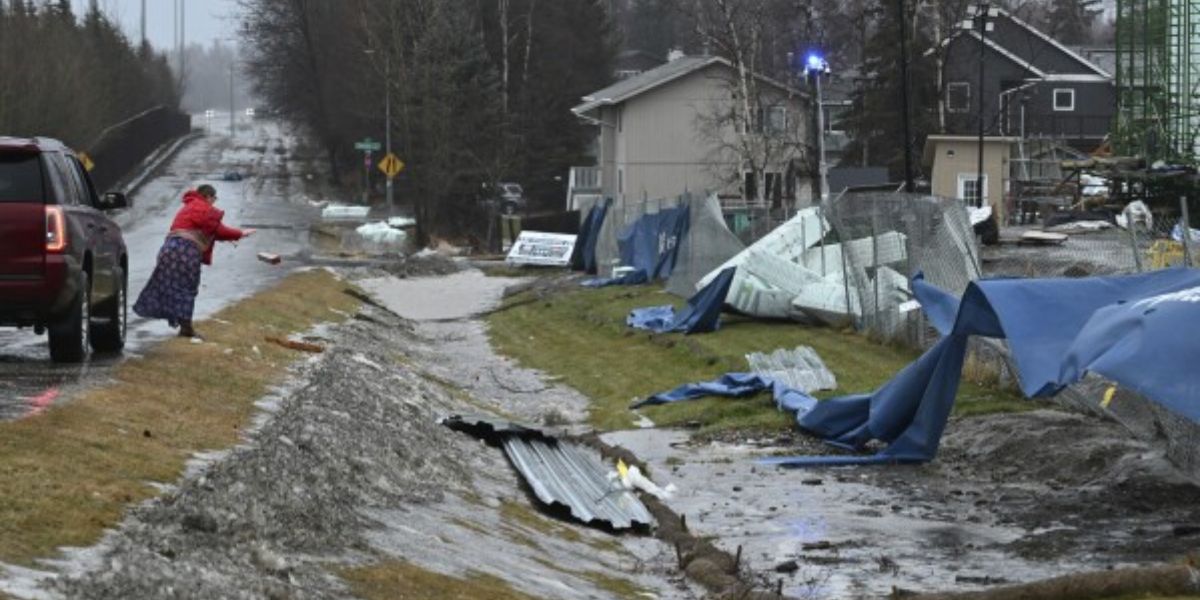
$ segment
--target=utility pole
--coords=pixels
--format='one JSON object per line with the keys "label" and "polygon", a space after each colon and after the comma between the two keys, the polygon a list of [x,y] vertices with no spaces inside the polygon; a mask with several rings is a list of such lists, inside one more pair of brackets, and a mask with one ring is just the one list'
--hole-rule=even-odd
{"label": "utility pole", "polygon": [[140,21],[141,31],[141,44],[142,48],[145,48],[147,44],[146,15],[146,0],[141,0],[141,17]]}
{"label": "utility pole", "polygon": [[903,147],[905,192],[914,192],[914,179],[912,157],[912,142],[910,117],[907,36],[905,0],[896,0],[899,17],[899,34],[901,93]]}
{"label": "utility pole", "polygon": [[[385,122],[385,136],[386,156],[392,156],[392,150],[391,90],[390,69],[390,50],[385,57]],[[388,207],[389,216],[393,214],[394,204],[394,194],[393,177],[386,177],[386,199]]]}
{"label": "utility pole", "polygon": [[976,192],[977,196],[977,207],[983,207],[985,202],[984,145],[985,124],[984,105],[984,93],[987,35],[994,27],[991,19],[999,16],[998,11],[990,6],[987,2],[982,2],[975,7],[975,13],[972,18],[962,23],[965,29],[978,30],[980,49],[979,55],[977,99],[977,116],[978,136]]}
{"label": "utility pole", "polygon": [[181,81],[186,82],[185,76],[186,64],[185,60],[186,48],[186,0],[180,0],[180,21],[179,25],[180,29],[180,73]]}
{"label": "utility pole", "polygon": [[236,117],[235,106],[235,75],[236,55],[231,56],[230,69],[229,95],[230,103],[230,134],[231,138],[236,137],[235,122]]}

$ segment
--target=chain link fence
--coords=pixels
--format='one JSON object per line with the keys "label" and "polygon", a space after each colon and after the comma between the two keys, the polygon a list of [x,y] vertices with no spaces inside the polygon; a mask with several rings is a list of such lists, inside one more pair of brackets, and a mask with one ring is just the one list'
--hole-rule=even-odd
{"label": "chain link fence", "polygon": [[960,201],[927,195],[889,192],[846,193],[826,201],[821,209],[829,230],[824,243],[825,251],[837,259],[828,261],[844,273],[847,305],[857,307],[854,316],[858,329],[877,339],[920,348],[929,344],[929,329],[911,291],[910,277],[920,271],[931,284],[957,294],[963,293],[970,282],[981,277],[979,251],[966,210]]}

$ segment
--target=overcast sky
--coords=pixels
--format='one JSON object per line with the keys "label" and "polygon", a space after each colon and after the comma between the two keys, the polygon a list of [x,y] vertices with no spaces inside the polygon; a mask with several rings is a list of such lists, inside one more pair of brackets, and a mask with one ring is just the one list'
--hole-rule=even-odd
{"label": "overcast sky", "polygon": [[[237,10],[237,0],[184,0],[186,4],[186,41],[207,44],[214,38],[236,38],[237,26],[234,16]],[[176,0],[146,0],[147,14],[147,35],[152,45],[159,49],[171,49],[176,42],[174,24]],[[128,37],[135,42],[140,38],[140,22],[141,0],[99,0],[100,8],[113,19],[120,22]],[[72,0],[78,15],[84,13],[90,0]]]}

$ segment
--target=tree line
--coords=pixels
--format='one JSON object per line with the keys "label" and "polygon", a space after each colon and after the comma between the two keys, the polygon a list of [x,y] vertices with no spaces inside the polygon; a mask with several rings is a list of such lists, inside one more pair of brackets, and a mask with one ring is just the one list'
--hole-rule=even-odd
{"label": "tree line", "polygon": [[381,141],[385,136],[385,95],[391,93],[393,149],[408,166],[396,182],[396,198],[415,207],[420,238],[441,231],[458,231],[477,216],[477,208],[484,186],[503,181],[519,181],[533,200],[547,203],[563,199],[567,168],[584,163],[593,134],[569,111],[583,96],[610,83],[616,46],[602,0],[242,0],[246,67],[265,105],[304,126],[324,148],[332,171],[352,180],[362,170],[361,154],[354,151],[354,142],[368,136]]}
{"label": "tree line", "polygon": [[178,106],[178,85],[165,58],[148,47],[135,47],[112,21],[99,12],[88,12],[80,17],[73,13],[70,0],[35,3],[29,0],[0,0],[0,135],[55,137],[82,151],[105,129],[155,106]]}

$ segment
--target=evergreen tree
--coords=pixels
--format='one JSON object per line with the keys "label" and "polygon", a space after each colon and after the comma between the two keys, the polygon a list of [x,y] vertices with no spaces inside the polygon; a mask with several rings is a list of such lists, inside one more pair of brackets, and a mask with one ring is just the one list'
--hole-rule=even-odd
{"label": "evergreen tree", "polygon": [[1047,21],[1044,31],[1053,38],[1062,43],[1070,45],[1078,45],[1090,43],[1093,23],[1101,11],[1101,0],[1051,0],[1047,16]]}
{"label": "evergreen tree", "polygon": [[[901,97],[899,38],[900,33],[893,0],[871,0],[868,4],[869,13],[875,25],[867,41],[862,69],[864,81],[852,94],[852,106],[842,126],[848,131],[851,139],[844,155],[852,157],[867,156],[867,165],[887,166],[892,177],[899,180],[903,175],[905,141],[903,134],[903,119]],[[909,55],[908,59],[910,120],[912,138],[906,141],[914,155],[919,153],[926,135],[936,129],[937,86],[935,68],[931,61],[918,60],[931,46],[931,40],[925,31],[911,27],[907,30]],[[904,8],[914,15],[917,1],[907,0]]]}

